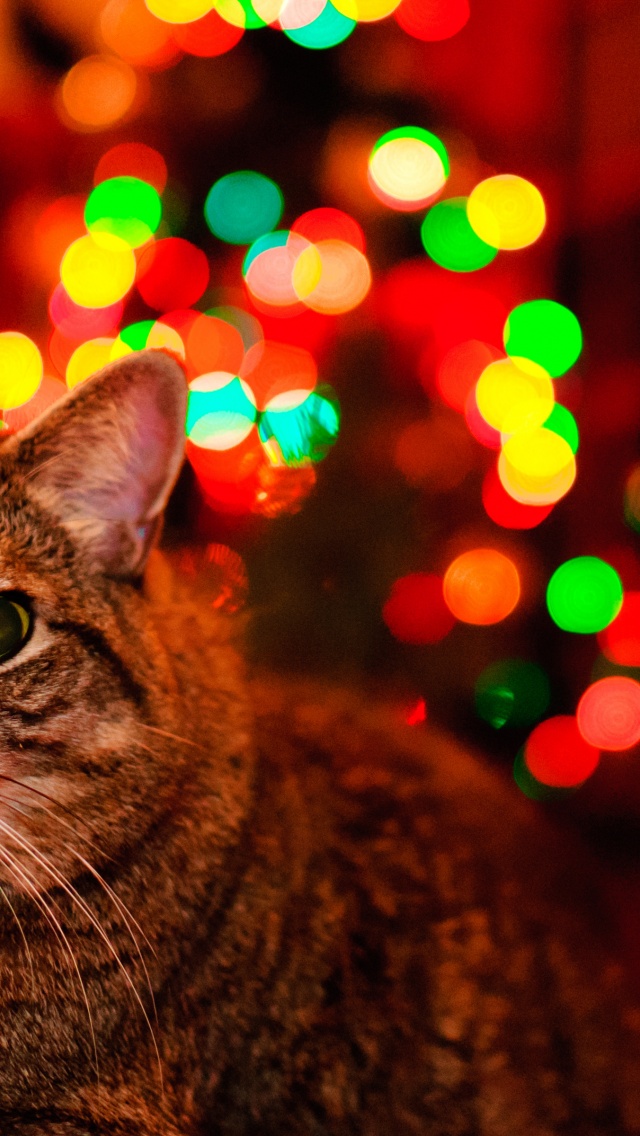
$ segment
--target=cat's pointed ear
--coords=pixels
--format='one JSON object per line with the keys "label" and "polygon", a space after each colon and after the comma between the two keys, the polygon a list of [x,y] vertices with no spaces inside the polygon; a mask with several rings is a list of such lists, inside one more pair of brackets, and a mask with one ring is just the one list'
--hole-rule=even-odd
{"label": "cat's pointed ear", "polygon": [[187,385],[181,365],[172,357],[160,351],[146,351],[132,354],[105,367],[13,438],[9,444],[29,491],[39,503],[59,519],[75,541],[88,553],[96,571],[121,577],[140,575],[183,459]]}

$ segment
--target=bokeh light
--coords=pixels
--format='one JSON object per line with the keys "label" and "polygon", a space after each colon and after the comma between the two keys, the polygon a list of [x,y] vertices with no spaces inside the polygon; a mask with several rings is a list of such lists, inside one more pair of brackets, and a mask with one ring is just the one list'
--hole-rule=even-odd
{"label": "bokeh light", "polygon": [[38,274],[42,278],[58,282],[60,263],[67,248],[74,241],[85,235],[84,214],[85,199],[79,195],[69,195],[57,199],[50,203],[38,217],[33,228],[32,239],[33,254]]}
{"label": "bokeh light", "polygon": [[67,293],[63,285],[59,283],[54,290],[49,301],[49,315],[52,322],[59,330],[63,336],[80,341],[107,335],[113,331],[121,322],[124,304],[120,301],[102,308],[88,308],[75,303]]}
{"label": "bokeh light", "polygon": [[401,430],[397,438],[393,451],[394,463],[410,484],[423,486],[431,492],[448,492],[461,484],[473,466],[473,453],[468,433],[463,422],[448,411],[433,412],[430,417],[410,423]]}
{"label": "bokeh light", "polygon": [[[436,373],[436,387],[442,399],[457,411],[464,412],[468,397],[475,387],[477,380],[488,365],[502,356],[500,350],[475,338],[452,346],[445,354],[438,365]],[[431,353],[429,347],[426,359],[429,364]],[[422,375],[422,364],[420,370]]]}
{"label": "bokeh light", "polygon": [[204,204],[205,219],[212,233],[220,239],[232,244],[249,245],[262,235],[275,229],[280,219],[284,206],[283,196],[276,183],[261,173],[245,170],[228,174],[216,181],[209,191]]}
{"label": "bokeh light", "polygon": [[173,38],[170,26],[153,15],[143,0],[109,0],[100,14],[100,30],[106,46],[131,65],[159,69],[167,66],[180,55],[180,49]]}
{"label": "bokeh light", "polygon": [[542,506],[525,504],[516,500],[508,494],[501,482],[495,467],[491,467],[487,472],[483,481],[482,490],[482,503],[489,518],[504,528],[520,530],[527,530],[536,527],[549,516],[553,509],[553,504]]}
{"label": "bokeh light", "polygon": [[557,715],[538,724],[529,736],[524,746],[524,760],[529,771],[541,783],[552,787],[567,788],[581,784],[595,771],[600,759],[600,746],[592,743],[583,735],[576,717],[569,715]]}
{"label": "bokeh light", "polygon": [[224,320],[211,315],[197,313],[195,318],[186,330],[184,337],[189,373],[191,377],[216,371],[226,371],[237,375],[244,356],[244,344],[240,333],[237,328]]}
{"label": "bokeh light", "polygon": [[431,644],[441,641],[455,625],[454,617],[444,601],[442,579],[437,575],[425,573],[413,573],[398,579],[394,582],[382,609],[382,617],[392,635],[400,641],[418,645]]}
{"label": "bokeh light", "polygon": [[510,495],[525,504],[546,505],[560,500],[571,488],[576,476],[575,456],[568,442],[553,431],[542,427],[518,431],[504,443],[498,462],[498,471],[501,482]]}
{"label": "bokeh light", "polygon": [[[185,430],[191,440],[201,444],[202,431],[193,431],[199,421],[206,416],[209,420],[209,425],[215,420],[218,424],[226,423],[225,429],[229,429],[229,423],[233,422],[245,435],[250,432],[247,424],[252,425],[256,421],[257,412],[251,388],[237,376],[228,372],[218,371],[200,376],[189,384],[188,406]],[[226,449],[226,445],[218,448]]]}
{"label": "bokeh light", "polygon": [[611,661],[621,666],[640,667],[640,591],[626,591],[623,597],[621,609],[613,621],[598,634],[598,641],[603,654]]}
{"label": "bokeh light", "polygon": [[356,0],[340,0],[341,11],[330,0],[326,0],[318,16],[306,25],[298,27],[283,27],[284,34],[295,43],[306,48],[316,50],[331,48],[344,41],[355,29],[357,22],[357,7]]}
{"label": "bokeh light", "polygon": [[491,177],[481,182],[472,190],[467,203],[467,213],[470,224],[479,238],[496,249],[511,250],[525,247],[535,242],[544,230],[546,219],[546,212],[543,198],[539,191],[532,183],[516,175],[505,174]]}
{"label": "bokeh light", "polygon": [[98,162],[94,174],[94,185],[109,179],[125,176],[138,178],[152,186],[160,195],[166,186],[168,173],[166,163],[159,151],[143,143],[133,142],[123,142],[115,145],[105,152]]}
{"label": "bokeh light", "polygon": [[136,274],[136,257],[130,246],[119,237],[110,233],[99,232],[81,237],[70,245],[63,257],[60,269],[62,283],[67,293],[75,303],[85,307],[102,308],[115,303],[124,297],[133,285]]}
{"label": "bokeh light", "polygon": [[467,427],[473,437],[484,446],[490,449],[499,450],[502,444],[502,434],[489,424],[481,414],[477,404],[475,389],[470,391],[465,404],[464,414]]}
{"label": "bokeh light", "polygon": [[29,400],[37,391],[43,376],[43,362],[39,349],[29,337],[17,331],[0,331],[0,406],[5,410],[18,407]]}
{"label": "bokeh light", "polygon": [[557,434],[567,442],[574,454],[576,454],[579,448],[579,432],[576,420],[571,412],[566,407],[556,402],[550,415],[543,424],[545,428]]}
{"label": "bokeh light", "polygon": [[[321,261],[315,247],[302,236],[284,230],[270,233],[258,238],[250,247],[243,262],[243,272],[246,285],[253,299],[275,307],[294,308],[300,306],[300,297],[294,285],[294,271],[299,260],[304,256],[302,277],[306,286],[304,291],[310,291],[312,286],[320,279]],[[309,281],[309,267],[312,275]]]}
{"label": "bokeh light", "polygon": [[179,24],[186,23],[200,19],[214,6],[211,0],[145,0],[145,4],[151,13],[166,22]]}
{"label": "bokeh light", "polygon": [[566,561],[555,570],[548,584],[546,596],[547,606],[552,619],[562,630],[589,635],[602,630],[620,613],[623,597],[623,588],[619,575],[613,567],[599,557],[581,556]]}
{"label": "bokeh light", "polygon": [[84,381],[111,361],[111,352],[115,339],[108,337],[98,337],[80,345],[72,354],[66,369],[66,382],[69,389],[73,388]]}
{"label": "bokeh light", "polygon": [[640,465],[636,465],[631,471],[626,478],[624,490],[624,518],[628,526],[638,532],[640,532]]}
{"label": "bokeh light", "polygon": [[455,617],[464,622],[479,625],[489,625],[502,621],[516,608],[520,597],[520,580],[518,570],[510,558],[497,550],[489,548],[476,548],[461,554],[450,564],[445,573],[443,587],[445,602]]}
{"label": "bokeh light", "polygon": [[298,233],[312,243],[320,241],[336,239],[352,245],[361,252],[365,253],[365,237],[361,225],[352,217],[341,210],[331,207],[321,207],[309,211],[299,216],[292,226],[292,232]]}
{"label": "bokeh light", "polygon": [[359,23],[373,22],[381,20],[387,17],[398,7],[400,0],[355,0],[355,11],[351,0],[334,0],[335,7],[346,15],[355,17]]}
{"label": "bokeh light", "polygon": [[258,425],[259,435],[271,464],[298,466],[310,461],[315,463],[324,459],[336,441],[340,427],[340,408],[335,394],[328,385],[322,384],[310,393],[300,392],[283,393],[271,400],[262,414]]}
{"label": "bokeh light", "polygon": [[186,53],[197,56],[209,58],[221,55],[229,51],[241,40],[245,30],[244,23],[237,24],[227,21],[214,9],[196,21],[183,24],[173,25],[173,38]]}
{"label": "bokeh light", "polygon": [[527,767],[525,759],[525,750],[523,745],[518,752],[514,761],[513,772],[514,780],[521,792],[530,799],[537,802],[546,802],[564,799],[574,791],[578,786],[564,788],[548,786],[537,780]]}
{"label": "bokeh light", "polygon": [[355,308],[364,300],[371,286],[371,272],[367,258],[359,249],[341,239],[320,240],[309,248],[319,256],[319,278],[315,284],[316,265],[314,260],[308,259],[302,279],[298,271],[306,254],[304,250],[295,264],[292,279],[296,293],[312,311],[330,315],[342,314]]}
{"label": "bokeh light", "polygon": [[90,234],[111,233],[122,239],[133,248],[143,245],[153,236],[161,220],[162,208],[160,197],[152,186],[138,178],[127,176],[120,176],[102,181],[90,192],[85,209],[85,222]]}
{"label": "bokeh light", "polygon": [[71,68],[63,79],[60,91],[61,102],[71,126],[78,130],[97,131],[107,129],[125,117],[132,107],[136,98],[138,87],[135,71],[128,63],[114,56],[102,55],[91,55],[82,59]]}
{"label": "bokeh light", "polygon": [[67,392],[67,387],[62,381],[48,375],[44,375],[36,393],[23,404],[12,409],[3,409],[3,418],[8,428],[14,432],[22,429],[56,402]]}
{"label": "bokeh light", "polygon": [[257,344],[247,352],[241,364],[239,372],[251,387],[258,409],[263,410],[278,397],[291,391],[302,392],[309,394],[316,388],[318,375],[315,361],[309,352],[296,346],[266,340]]}
{"label": "bokeh light", "polygon": [[542,425],[552,412],[555,400],[553,384],[547,372],[541,367],[525,359],[517,361],[508,359],[491,362],[482,373],[476,385],[476,400],[479,410],[486,422],[501,433],[511,434],[517,431]]}
{"label": "bokeh light", "polygon": [[374,193],[386,204],[398,210],[415,210],[423,207],[443,189],[449,174],[449,161],[445,146],[434,134],[421,128],[409,126],[390,131],[381,136],[374,146],[369,159],[369,180]]}
{"label": "bokeh light", "polygon": [[403,0],[395,12],[395,18],[402,29],[415,38],[425,41],[437,41],[447,39],[458,33],[468,21],[470,13],[468,0]]}
{"label": "bokeh light", "polygon": [[202,296],[209,282],[209,264],[203,251],[189,241],[178,237],[168,237],[155,242],[142,251],[138,264],[136,283],[143,300],[152,308],[160,310],[190,306]]}
{"label": "bokeh light", "polygon": [[591,684],[583,694],[578,704],[576,715],[580,733],[586,742],[601,749],[615,751],[627,749],[640,742],[640,683],[628,676],[616,675],[601,679]]}
{"label": "bokeh light", "polygon": [[554,377],[562,375],[576,362],[582,350],[582,332],[576,316],[563,305],[549,299],[540,299],[523,303],[514,308],[506,322],[504,332],[505,349],[510,357],[523,356],[541,365]]}
{"label": "bokeh light", "polygon": [[544,671],[534,662],[510,657],[491,664],[482,671],[475,683],[475,703],[478,716],[495,728],[529,726],[543,715],[547,709],[550,697],[549,681]]}
{"label": "bokeh light", "polygon": [[425,250],[436,263],[449,270],[459,272],[472,272],[484,267],[493,261],[499,251],[479,238],[469,223],[466,206],[468,200],[463,196],[442,201],[432,207],[427,214],[421,226],[421,237]]}

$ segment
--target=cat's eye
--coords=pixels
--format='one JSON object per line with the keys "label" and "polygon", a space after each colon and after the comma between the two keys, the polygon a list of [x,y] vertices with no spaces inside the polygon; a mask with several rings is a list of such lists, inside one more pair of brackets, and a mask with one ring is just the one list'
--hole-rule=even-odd
{"label": "cat's eye", "polygon": [[12,595],[0,595],[0,662],[10,658],[22,647],[28,637],[31,627],[32,617],[26,603]]}

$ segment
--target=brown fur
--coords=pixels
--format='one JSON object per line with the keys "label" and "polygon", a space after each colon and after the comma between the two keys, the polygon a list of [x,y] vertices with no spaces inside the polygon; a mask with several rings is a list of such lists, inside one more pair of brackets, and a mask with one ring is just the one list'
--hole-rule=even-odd
{"label": "brown fur", "polygon": [[27,647],[0,669],[0,1133],[24,1136],[214,1136],[590,1136],[639,1132],[635,1037],[625,1034],[620,971],[599,940],[607,915],[599,908],[588,866],[473,758],[437,732],[400,729],[384,709],[368,707],[355,693],[256,676],[247,688],[227,624],[197,593],[189,595],[159,553],[151,553],[142,590],[137,580],[181,458],[184,379],[176,362],[149,351],[110,366],[0,452],[0,590],[19,589],[32,599],[36,623]]}

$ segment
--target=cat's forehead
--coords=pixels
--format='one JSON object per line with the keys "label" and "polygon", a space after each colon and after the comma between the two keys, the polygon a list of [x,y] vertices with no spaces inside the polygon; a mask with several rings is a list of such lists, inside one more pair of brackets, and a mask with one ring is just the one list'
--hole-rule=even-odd
{"label": "cat's forehead", "polygon": [[66,532],[58,522],[37,504],[28,491],[28,484],[23,473],[13,461],[6,458],[0,462],[0,589],[23,588],[28,584],[34,585],[48,578],[62,584],[77,576],[79,571],[74,570],[74,548]]}

